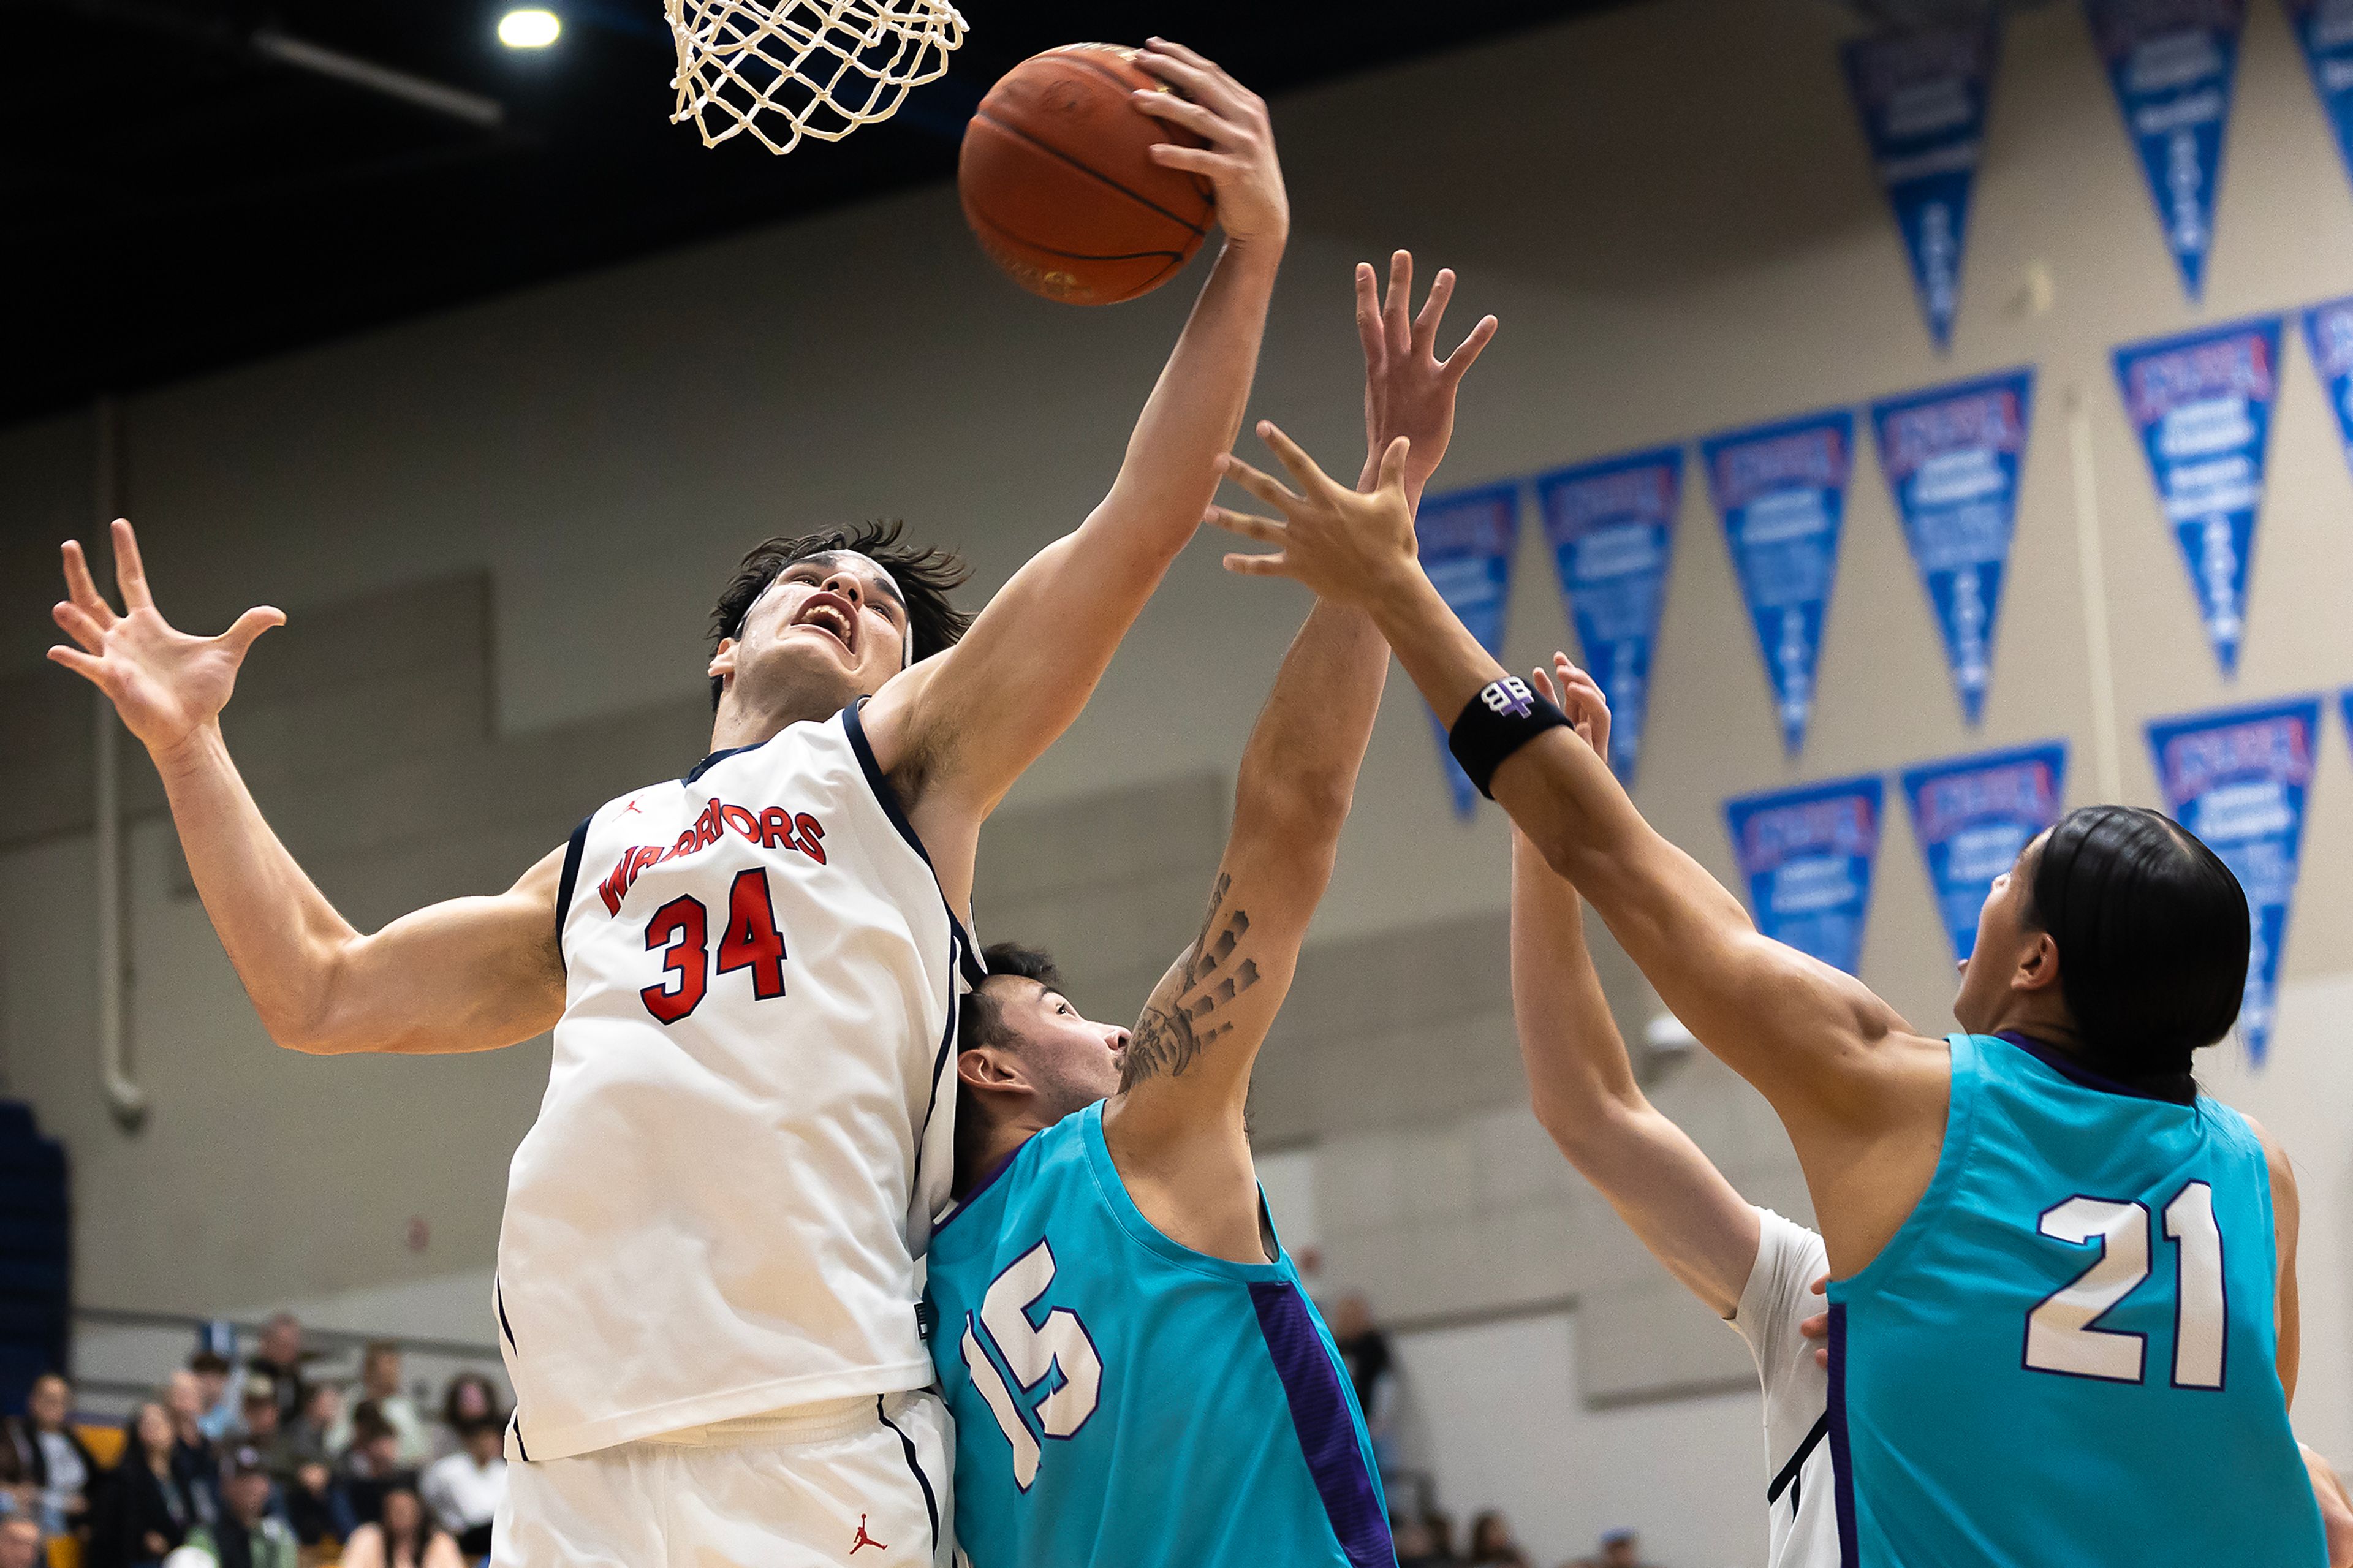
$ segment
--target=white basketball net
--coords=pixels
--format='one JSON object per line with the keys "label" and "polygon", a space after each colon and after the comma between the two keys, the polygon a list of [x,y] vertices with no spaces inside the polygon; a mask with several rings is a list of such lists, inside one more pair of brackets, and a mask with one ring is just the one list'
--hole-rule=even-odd
{"label": "white basketball net", "polygon": [[886,119],[899,109],[910,89],[940,78],[966,31],[964,18],[944,0],[664,0],[677,50],[675,123],[692,120],[706,147],[747,132],[775,153],[789,153],[805,137],[838,142],[860,125]]}

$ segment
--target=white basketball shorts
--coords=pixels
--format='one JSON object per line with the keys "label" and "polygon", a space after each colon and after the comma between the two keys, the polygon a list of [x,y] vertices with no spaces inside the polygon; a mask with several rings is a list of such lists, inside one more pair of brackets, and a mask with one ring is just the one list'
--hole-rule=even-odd
{"label": "white basketball shorts", "polygon": [[953,1423],[938,1395],[926,1390],[830,1402],[698,1427],[560,1459],[508,1465],[508,1492],[495,1520],[492,1568],[949,1568],[952,1548]]}

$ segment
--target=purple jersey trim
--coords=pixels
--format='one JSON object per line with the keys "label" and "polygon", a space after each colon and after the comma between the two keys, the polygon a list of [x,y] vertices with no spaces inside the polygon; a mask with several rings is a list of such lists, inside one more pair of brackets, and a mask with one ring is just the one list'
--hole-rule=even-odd
{"label": "purple jersey trim", "polygon": [[2003,1031],[1994,1037],[2022,1050],[2077,1086],[2114,1095],[2171,1104],[2192,1104],[2195,1097],[2187,1100],[2116,1080],[2084,1067],[2056,1047],[2017,1031]]}
{"label": "purple jersey trim", "polygon": [[1861,1568],[1851,1445],[1846,1409],[1846,1309],[1843,1303],[1832,1303],[1829,1309],[1828,1347],[1830,1354],[1827,1415],[1833,1468],[1833,1479],[1841,1568]]}
{"label": "purple jersey trim", "polygon": [[1354,1568],[1390,1568],[1397,1562],[1393,1543],[1359,1445],[1356,1421],[1309,1308],[1294,1285],[1286,1280],[1250,1283],[1251,1300],[1274,1367],[1282,1384],[1303,1452],[1336,1539]]}

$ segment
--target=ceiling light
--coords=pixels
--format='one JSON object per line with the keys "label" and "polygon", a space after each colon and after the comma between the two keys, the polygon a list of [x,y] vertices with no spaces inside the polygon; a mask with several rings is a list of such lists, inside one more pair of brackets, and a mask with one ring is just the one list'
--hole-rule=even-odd
{"label": "ceiling light", "polygon": [[498,26],[498,36],[501,43],[512,48],[538,48],[551,45],[559,37],[562,28],[561,19],[554,12],[540,8],[511,10],[501,17]]}

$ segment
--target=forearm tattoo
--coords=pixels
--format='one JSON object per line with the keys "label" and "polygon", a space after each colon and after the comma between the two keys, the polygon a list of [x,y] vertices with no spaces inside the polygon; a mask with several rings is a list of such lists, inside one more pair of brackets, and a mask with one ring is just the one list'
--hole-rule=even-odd
{"label": "forearm tattoo", "polygon": [[1251,928],[1246,910],[1226,907],[1231,875],[1220,874],[1199,935],[1179,964],[1174,992],[1166,1007],[1147,1005],[1124,1056],[1121,1086],[1123,1091],[1166,1070],[1172,1077],[1181,1076],[1200,1052],[1231,1031],[1232,1024],[1217,1018],[1219,1010],[1257,984],[1261,976],[1253,958],[1235,955]]}

